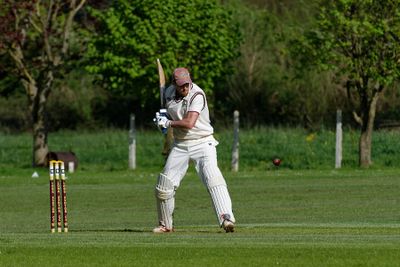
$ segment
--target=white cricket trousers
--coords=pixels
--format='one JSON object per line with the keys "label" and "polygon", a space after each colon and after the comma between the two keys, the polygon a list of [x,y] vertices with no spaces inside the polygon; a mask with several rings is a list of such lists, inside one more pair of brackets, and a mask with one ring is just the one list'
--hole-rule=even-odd
{"label": "white cricket trousers", "polygon": [[185,175],[189,166],[190,159],[194,162],[196,171],[209,192],[220,227],[222,225],[224,218],[229,218],[232,222],[236,222],[232,210],[232,204],[225,180],[218,166],[216,148],[218,142],[212,137],[205,139],[209,141],[191,145],[175,143],[169,155],[163,171],[159,176],[156,188],[157,207],[159,223],[169,229],[173,229],[173,214],[175,206],[175,200],[174,196],[176,191]]}

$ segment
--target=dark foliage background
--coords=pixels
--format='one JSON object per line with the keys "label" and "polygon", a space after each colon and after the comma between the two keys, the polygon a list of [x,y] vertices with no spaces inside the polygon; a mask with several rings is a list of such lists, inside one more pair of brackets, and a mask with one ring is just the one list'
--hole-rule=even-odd
{"label": "dark foliage background", "polygon": [[[334,128],[337,108],[343,109],[344,124],[350,127],[355,127],[346,99],[346,88],[339,82],[333,80],[333,74],[329,72],[322,73],[305,66],[306,62],[299,62],[292,50],[292,44],[308,27],[313,21],[317,0],[296,1],[292,0],[279,1],[275,0],[264,1],[246,0],[217,1],[231,11],[232,19],[240,26],[236,34],[242,39],[235,56],[226,65],[226,71],[211,80],[204,79],[209,71],[200,70],[205,63],[197,65],[191,62],[192,68],[196,67],[194,80],[209,91],[213,125],[221,128],[231,124],[233,110],[240,110],[242,127],[249,127],[278,125],[302,127],[312,130],[324,128]],[[51,94],[47,106],[47,126],[50,131],[56,131],[62,129],[95,129],[107,127],[128,128],[130,113],[135,113],[138,127],[148,128],[152,126],[151,117],[158,107],[159,100],[157,95],[158,86],[156,65],[152,70],[150,63],[146,70],[150,78],[146,83],[139,79],[137,84],[132,80],[129,85],[153,93],[145,95],[145,105],[143,95],[127,93],[122,94],[116,90],[108,90],[104,81],[97,75],[87,72],[87,46],[91,39],[102,32],[99,28],[100,22],[89,12],[90,8],[105,11],[109,10],[114,1],[89,1],[86,7],[77,16],[80,27],[74,37],[73,61],[69,63],[69,68],[61,80],[57,80],[57,90]],[[7,54],[0,54],[0,130],[4,132],[18,132],[30,130],[31,125],[26,103],[25,92],[9,65],[9,60]],[[380,100],[377,109],[376,128],[397,126],[400,119],[400,92],[396,83],[388,89]],[[168,78],[176,62],[167,59],[166,68]],[[177,16],[171,11],[170,16]],[[164,51],[164,58],[169,53]]]}

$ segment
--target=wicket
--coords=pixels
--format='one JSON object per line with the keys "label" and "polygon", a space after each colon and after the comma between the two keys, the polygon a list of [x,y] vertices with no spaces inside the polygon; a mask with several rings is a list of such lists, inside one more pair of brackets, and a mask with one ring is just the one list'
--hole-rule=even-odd
{"label": "wicket", "polygon": [[[64,162],[62,161],[51,160],[49,163],[50,184],[50,221],[51,233],[55,233],[55,215],[57,215],[57,231],[62,232],[62,225],[65,231],[63,232],[68,232],[67,207],[67,195],[66,186],[65,169]],[[61,220],[61,215],[63,215],[63,226]],[[55,206],[57,207],[57,211],[55,210]]]}

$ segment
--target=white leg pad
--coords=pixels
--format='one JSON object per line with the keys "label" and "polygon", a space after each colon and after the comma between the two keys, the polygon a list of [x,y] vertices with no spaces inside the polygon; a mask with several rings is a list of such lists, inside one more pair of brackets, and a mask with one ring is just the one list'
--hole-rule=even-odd
{"label": "white leg pad", "polygon": [[232,210],[232,204],[230,196],[226,185],[221,185],[209,188],[209,192],[211,196],[215,211],[220,225],[222,225],[222,224],[224,220],[224,215],[229,215],[231,221],[235,223],[235,219]]}
{"label": "white leg pad", "polygon": [[155,189],[156,199],[159,223],[169,229],[173,229],[173,213],[175,205],[175,198],[174,200],[175,189],[170,179],[166,175],[161,173],[158,178],[158,182]]}
{"label": "white leg pad", "polygon": [[223,185],[227,186],[224,178],[221,172],[216,163],[216,161],[207,161],[205,162],[199,162],[196,166],[198,173],[204,184],[208,188],[212,188],[218,186]]}

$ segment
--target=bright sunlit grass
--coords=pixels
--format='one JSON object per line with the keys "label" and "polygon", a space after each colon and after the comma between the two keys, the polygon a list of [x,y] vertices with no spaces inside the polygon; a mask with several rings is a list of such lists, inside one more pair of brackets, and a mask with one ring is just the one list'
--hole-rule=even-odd
{"label": "bright sunlit grass", "polygon": [[232,196],[237,225],[235,233],[226,234],[218,225],[208,194],[194,171],[190,169],[176,195],[175,233],[164,235],[155,235],[150,232],[157,223],[154,190],[157,172],[140,170],[133,171],[123,170],[107,171],[84,169],[68,175],[67,183],[70,232],[66,234],[51,234],[49,225],[48,172],[44,169],[39,169],[39,178],[31,178],[31,168],[14,169],[0,175],[0,266],[232,266],[397,266],[400,261],[400,194],[399,170],[293,170],[245,171],[237,173],[224,172]]}

